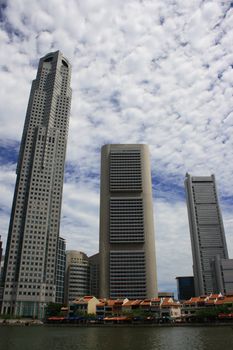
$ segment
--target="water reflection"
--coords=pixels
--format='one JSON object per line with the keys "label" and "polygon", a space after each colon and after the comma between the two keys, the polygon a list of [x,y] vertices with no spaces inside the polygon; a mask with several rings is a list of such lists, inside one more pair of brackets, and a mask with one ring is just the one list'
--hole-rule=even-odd
{"label": "water reflection", "polygon": [[102,327],[91,328],[67,327],[0,327],[0,350],[39,350],[43,349],[60,350],[143,350],[224,350],[233,350],[233,327],[181,327],[171,328],[143,327],[112,327],[108,328]]}

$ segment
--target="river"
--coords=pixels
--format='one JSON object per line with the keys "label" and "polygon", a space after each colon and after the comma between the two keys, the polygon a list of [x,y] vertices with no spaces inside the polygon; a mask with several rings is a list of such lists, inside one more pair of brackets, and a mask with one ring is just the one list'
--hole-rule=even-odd
{"label": "river", "polygon": [[233,327],[157,327],[72,327],[24,326],[0,326],[0,350],[98,350],[194,350],[233,350]]}

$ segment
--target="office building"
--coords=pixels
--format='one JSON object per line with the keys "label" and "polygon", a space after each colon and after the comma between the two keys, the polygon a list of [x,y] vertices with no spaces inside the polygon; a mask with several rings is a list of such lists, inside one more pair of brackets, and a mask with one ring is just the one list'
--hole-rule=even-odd
{"label": "office building", "polygon": [[66,259],[66,242],[64,238],[60,237],[59,236],[57,253],[56,272],[56,303],[64,303],[64,297],[65,279]]}
{"label": "office building", "polygon": [[178,300],[182,301],[190,299],[190,298],[195,296],[194,279],[194,277],[192,276],[178,276],[180,277],[176,277],[177,283],[177,288]]}
{"label": "office building", "polygon": [[[2,244],[1,235],[0,238],[0,266],[2,262],[2,252],[3,254]],[[1,267],[0,269],[0,277],[1,275]]]}
{"label": "office building", "polygon": [[233,295],[233,259],[221,259],[219,255],[218,255],[212,260],[211,265],[212,269],[213,285],[214,289],[213,290],[214,293],[220,293],[224,295]]}
{"label": "office building", "polygon": [[98,253],[94,255],[93,255],[88,258],[89,259],[90,273],[90,295],[92,295],[98,298],[99,296],[99,257],[99,253]]}
{"label": "office building", "polygon": [[4,260],[4,256],[2,254],[3,250],[2,248],[2,244],[1,235],[0,237],[0,309],[1,311],[1,307],[3,295],[3,289],[1,281],[2,279],[3,266]]}
{"label": "office building", "polygon": [[66,253],[66,265],[65,288],[65,302],[68,304],[79,298],[86,296],[90,294],[90,275],[89,262],[88,258],[86,254],[82,252],[74,250],[68,250]]}
{"label": "office building", "polygon": [[20,149],[17,170],[17,176],[6,249],[3,279],[4,290],[2,308],[2,314],[8,314],[26,316],[43,317],[45,305],[50,302],[55,302],[56,292],[56,260],[58,244],[63,185],[64,167],[71,99],[70,79],[71,75],[71,67],[68,60],[58,51],[48,54],[40,59],[36,78],[32,84]]}
{"label": "office building", "polygon": [[136,299],[151,298],[157,296],[157,287],[154,230],[153,217],[152,194],[151,175],[148,146],[137,144],[114,144],[103,146],[101,156],[101,183],[100,206],[100,297],[113,298],[111,299],[122,298]]}
{"label": "office building", "polygon": [[198,296],[208,294],[213,292],[213,284],[211,268],[211,260],[215,258],[216,255],[219,255],[221,259],[228,259],[228,255],[224,229],[223,224],[222,217],[217,195],[216,183],[214,175],[209,176],[192,176],[186,173],[185,185],[186,191],[189,222],[193,260],[194,283],[195,287],[195,294]]}

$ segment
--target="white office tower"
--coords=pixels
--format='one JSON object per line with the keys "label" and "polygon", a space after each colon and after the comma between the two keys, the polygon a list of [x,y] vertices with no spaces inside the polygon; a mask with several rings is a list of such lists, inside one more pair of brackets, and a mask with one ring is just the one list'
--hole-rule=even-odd
{"label": "white office tower", "polygon": [[217,194],[215,179],[214,175],[209,176],[192,176],[186,173],[185,185],[186,189],[187,203],[191,241],[193,260],[194,283],[195,287],[195,292],[197,296],[204,295],[214,292],[213,280],[212,275],[211,262],[217,255],[221,259],[228,259],[228,255],[224,229],[223,224],[222,217],[219,205]]}
{"label": "white office tower", "polygon": [[100,207],[100,297],[113,298],[123,298],[136,299],[151,298],[157,296],[157,286],[154,231],[152,197],[151,173],[150,166],[148,146],[137,144],[113,144],[103,146],[101,157],[101,184]]}
{"label": "white office tower", "polygon": [[90,289],[90,271],[89,262],[88,258],[86,254],[82,252],[73,250],[68,250],[66,253],[66,262],[65,285],[65,302],[67,305],[71,303],[75,300],[85,296],[89,295]]}
{"label": "white office tower", "polygon": [[2,305],[2,313],[6,314],[43,317],[45,305],[50,302],[55,302],[56,290],[56,259],[58,244],[62,196],[65,157],[71,101],[71,90],[70,86],[71,66],[60,51],[48,54],[40,60],[36,79],[32,83],[21,144],[17,170],[17,176],[9,229],[5,258],[3,282],[4,291]]}

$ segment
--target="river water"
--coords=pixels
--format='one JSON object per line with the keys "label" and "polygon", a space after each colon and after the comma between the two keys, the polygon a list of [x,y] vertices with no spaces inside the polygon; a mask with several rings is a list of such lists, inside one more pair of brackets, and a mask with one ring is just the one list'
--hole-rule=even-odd
{"label": "river water", "polygon": [[154,327],[78,327],[62,327],[34,326],[28,327],[22,326],[0,326],[0,350],[98,350],[233,350],[233,327],[168,327],[164,328]]}

